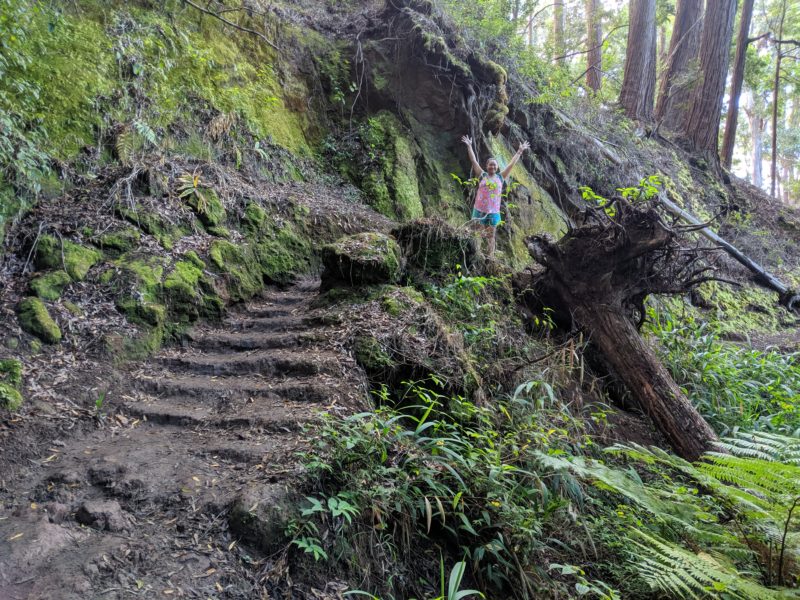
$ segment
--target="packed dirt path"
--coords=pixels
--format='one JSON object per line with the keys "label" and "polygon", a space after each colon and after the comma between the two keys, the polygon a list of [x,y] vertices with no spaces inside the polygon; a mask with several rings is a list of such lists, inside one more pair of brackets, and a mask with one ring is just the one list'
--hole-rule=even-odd
{"label": "packed dirt path", "polygon": [[0,515],[0,599],[238,598],[282,597],[286,562],[284,533],[289,509],[299,498],[295,483],[301,468],[297,455],[310,441],[302,426],[313,423],[318,412],[346,413],[364,401],[364,387],[354,362],[338,344],[336,326],[320,317],[308,306],[318,290],[318,281],[308,280],[286,290],[269,290],[257,301],[234,309],[221,324],[195,326],[183,347],[167,349],[129,374],[130,388],[118,405],[100,408],[99,426],[65,440],[54,440],[47,452],[14,484],[14,498],[3,498],[7,510]]}

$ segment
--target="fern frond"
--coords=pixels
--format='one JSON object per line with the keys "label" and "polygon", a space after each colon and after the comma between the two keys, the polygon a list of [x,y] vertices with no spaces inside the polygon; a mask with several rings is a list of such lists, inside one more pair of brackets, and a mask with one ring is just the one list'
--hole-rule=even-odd
{"label": "fern frond", "polygon": [[724,438],[716,445],[722,450],[736,456],[755,458],[763,460],[778,462],[800,466],[800,439],[793,437],[767,432],[740,432],[731,437]]}
{"label": "fern frond", "polygon": [[137,119],[133,123],[134,128],[139,135],[149,144],[153,146],[157,146],[158,140],[157,135],[149,125],[143,121]]}
{"label": "fern frond", "polygon": [[632,555],[632,560],[641,577],[651,588],[676,598],[688,598],[697,599],[726,597],[741,600],[772,600],[780,597],[780,593],[764,587],[753,581],[740,576],[728,569],[713,556],[708,554],[695,554],[658,537],[633,528],[630,533],[629,540],[636,551]]}

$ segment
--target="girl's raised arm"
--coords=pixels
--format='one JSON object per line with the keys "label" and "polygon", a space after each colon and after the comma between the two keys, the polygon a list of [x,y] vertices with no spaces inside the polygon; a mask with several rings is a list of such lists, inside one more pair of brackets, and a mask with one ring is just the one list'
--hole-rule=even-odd
{"label": "girl's raised arm", "polygon": [[462,143],[464,143],[467,147],[469,156],[472,166],[473,173],[476,177],[480,177],[483,171],[477,159],[472,146],[472,139],[466,135],[461,138]]}
{"label": "girl's raised arm", "polygon": [[517,151],[505,169],[500,173],[504,180],[508,177],[508,175],[513,167],[522,155],[524,151],[530,148],[529,142],[525,141],[519,144],[519,146]]}

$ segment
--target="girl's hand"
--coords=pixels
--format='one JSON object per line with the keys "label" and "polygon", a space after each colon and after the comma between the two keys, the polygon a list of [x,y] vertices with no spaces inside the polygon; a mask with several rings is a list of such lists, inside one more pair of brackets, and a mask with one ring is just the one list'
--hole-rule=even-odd
{"label": "girl's hand", "polygon": [[519,144],[518,149],[518,153],[521,154],[526,150],[530,149],[530,144],[528,141],[524,141]]}
{"label": "girl's hand", "polygon": [[470,147],[472,146],[472,142],[471,138],[467,135],[465,135],[461,138],[461,142]]}

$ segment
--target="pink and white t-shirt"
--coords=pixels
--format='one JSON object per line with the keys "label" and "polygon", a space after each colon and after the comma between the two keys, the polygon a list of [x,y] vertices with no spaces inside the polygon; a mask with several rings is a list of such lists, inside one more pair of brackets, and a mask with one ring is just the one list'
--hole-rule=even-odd
{"label": "pink and white t-shirt", "polygon": [[498,173],[491,176],[484,172],[479,183],[474,208],[479,211],[487,214],[496,213],[500,213],[501,196],[503,185],[503,177]]}

